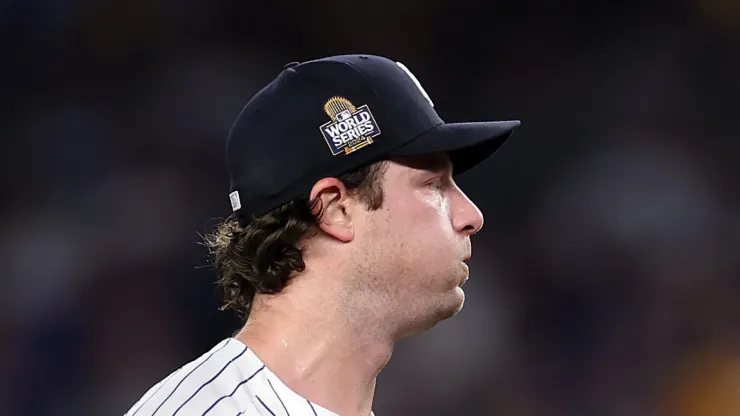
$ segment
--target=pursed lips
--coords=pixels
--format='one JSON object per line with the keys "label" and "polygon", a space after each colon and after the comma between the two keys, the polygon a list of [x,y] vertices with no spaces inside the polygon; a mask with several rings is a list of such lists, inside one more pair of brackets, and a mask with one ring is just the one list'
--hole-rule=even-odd
{"label": "pursed lips", "polygon": [[465,284],[469,277],[469,267],[466,263],[470,258],[470,256],[468,256],[462,261],[462,265],[466,272],[463,280],[460,284],[459,286],[461,286]]}

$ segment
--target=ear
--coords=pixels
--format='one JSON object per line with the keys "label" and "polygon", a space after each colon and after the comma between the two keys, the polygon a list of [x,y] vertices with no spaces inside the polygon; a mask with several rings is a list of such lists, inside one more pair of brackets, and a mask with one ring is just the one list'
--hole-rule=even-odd
{"label": "ear", "polygon": [[318,181],[312,188],[309,199],[311,201],[315,201],[313,214],[318,217],[317,223],[322,231],[343,242],[348,242],[352,240],[354,236],[354,231],[352,221],[352,212],[350,205],[351,199],[346,188],[342,182],[336,178],[325,178]]}

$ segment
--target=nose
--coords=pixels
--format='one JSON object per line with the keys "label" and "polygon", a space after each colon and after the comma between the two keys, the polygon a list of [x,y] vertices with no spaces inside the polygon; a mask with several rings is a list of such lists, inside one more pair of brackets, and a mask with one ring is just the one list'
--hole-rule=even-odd
{"label": "nose", "polygon": [[459,232],[468,235],[472,235],[477,233],[482,229],[484,222],[484,218],[482,213],[478,207],[460,190],[456,199],[456,203],[453,209],[453,227]]}

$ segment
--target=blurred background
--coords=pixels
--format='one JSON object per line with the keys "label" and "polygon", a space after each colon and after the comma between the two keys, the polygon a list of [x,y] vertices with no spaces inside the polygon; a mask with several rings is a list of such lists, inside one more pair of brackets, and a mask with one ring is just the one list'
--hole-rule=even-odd
{"label": "blurred background", "polygon": [[740,407],[740,2],[731,0],[635,1],[538,0],[496,1],[443,0],[279,2],[182,0],[0,0],[0,158],[0,265],[0,408],[3,415],[121,415],[160,378],[209,349],[241,326],[234,315],[216,310],[221,301],[199,237],[230,212],[224,147],[227,130],[245,102],[289,62],[342,53],[374,53],[402,61],[416,74],[445,120],[521,119],[524,125],[493,159],[458,181],[486,214],[486,228],[476,237],[465,309],[423,336],[401,342],[377,386],[376,415],[738,416]]}

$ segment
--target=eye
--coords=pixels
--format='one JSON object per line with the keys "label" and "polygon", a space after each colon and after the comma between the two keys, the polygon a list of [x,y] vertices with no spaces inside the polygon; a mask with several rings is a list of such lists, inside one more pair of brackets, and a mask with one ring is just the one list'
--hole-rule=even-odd
{"label": "eye", "polygon": [[434,189],[441,191],[444,187],[443,179],[440,177],[436,177],[432,179],[428,181],[427,181],[426,185]]}

